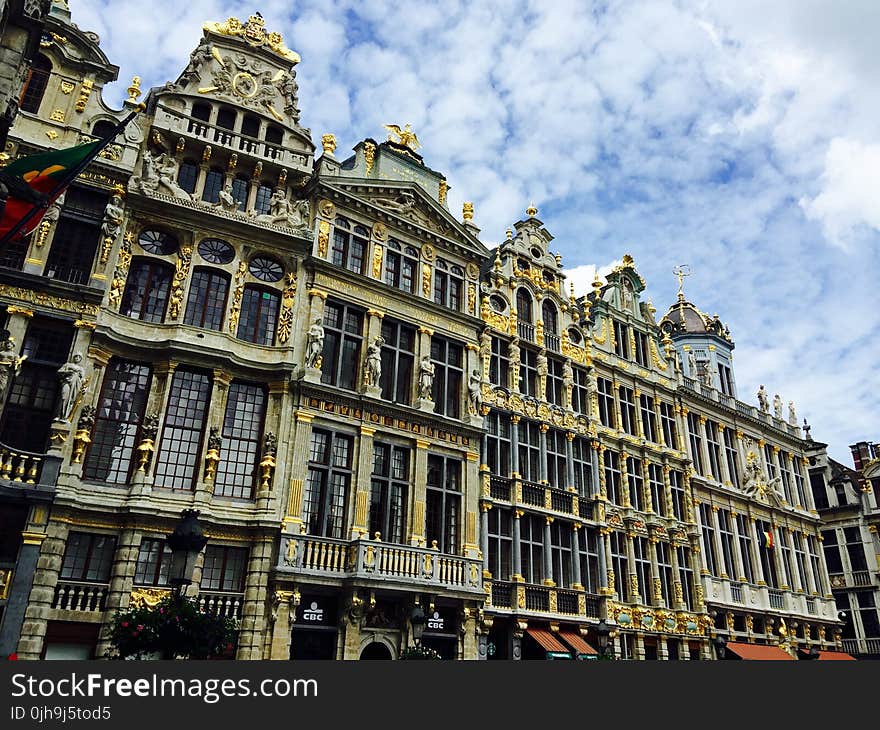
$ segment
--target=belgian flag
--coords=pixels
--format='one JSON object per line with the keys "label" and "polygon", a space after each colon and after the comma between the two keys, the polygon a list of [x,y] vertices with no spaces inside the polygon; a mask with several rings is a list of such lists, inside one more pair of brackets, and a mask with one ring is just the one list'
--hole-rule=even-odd
{"label": "belgian flag", "polygon": [[772,531],[768,530],[759,531],[759,539],[761,547],[768,549],[772,549],[774,545],[774,541]]}

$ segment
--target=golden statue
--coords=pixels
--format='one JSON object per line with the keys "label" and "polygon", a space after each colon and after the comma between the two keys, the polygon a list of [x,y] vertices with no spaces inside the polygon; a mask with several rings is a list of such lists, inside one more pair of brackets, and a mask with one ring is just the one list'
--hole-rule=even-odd
{"label": "golden statue", "polygon": [[[415,152],[421,146],[416,135],[411,129],[411,123],[406,123],[405,128],[401,129],[397,124],[387,124],[383,126],[389,131],[388,141],[396,142],[407,147]],[[395,135],[398,139],[393,139]]]}

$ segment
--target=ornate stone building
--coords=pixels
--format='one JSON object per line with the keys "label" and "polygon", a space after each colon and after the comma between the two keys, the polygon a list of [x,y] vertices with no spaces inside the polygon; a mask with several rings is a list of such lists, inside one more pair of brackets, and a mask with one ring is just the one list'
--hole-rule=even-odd
{"label": "ornate stone building", "polygon": [[809,469],[814,501],[822,519],[823,546],[832,590],[840,616],[843,621],[842,642],[845,651],[859,658],[880,658],[880,539],[878,533],[880,514],[876,495],[880,485],[880,449],[872,442],[860,442],[851,446],[855,469],[827,457],[824,444],[813,442],[809,453],[810,465]]}
{"label": "ornate stone building", "polygon": [[[204,609],[240,618],[237,658],[391,658],[413,643],[411,615],[418,604],[427,616],[422,642],[449,658],[595,657],[602,618],[620,658],[713,659],[712,639],[796,648],[834,648],[837,620],[802,460],[815,448],[795,427],[736,400],[729,333],[682,298],[658,324],[631,256],[583,297],[566,287],[561,259],[532,207],[492,252],[481,242],[470,203],[459,218],[448,211],[446,177],[426,166],[413,130],[390,125],[388,142],[367,138],[338,160],[333,135],[323,135],[319,155],[300,120],[296,76],[299,57],[257,16],[205,24],[203,37],[178,79],[148,92],[145,111],[91,165],[30,238],[1,252],[0,299],[9,336],[0,353],[4,372],[0,478],[7,585],[2,646],[24,658],[102,656],[107,646],[101,628],[117,608],[155,600],[169,589],[167,536],[185,508],[197,508],[209,542],[197,565],[192,593]],[[106,107],[100,89],[117,76],[94,35],[75,28],[63,3],[55,3],[47,21],[48,38],[37,60],[47,77],[11,131],[11,157],[100,135],[140,102],[137,78],[121,111]],[[758,546],[762,530],[778,537],[775,553]]]}

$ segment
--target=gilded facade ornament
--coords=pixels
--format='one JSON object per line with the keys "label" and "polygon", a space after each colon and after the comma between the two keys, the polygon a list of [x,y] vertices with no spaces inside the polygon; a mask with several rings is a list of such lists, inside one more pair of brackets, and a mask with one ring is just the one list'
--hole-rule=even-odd
{"label": "gilded facade ornament", "polygon": [[474,207],[473,202],[463,202],[462,219],[465,221],[472,221],[474,216]]}
{"label": "gilded facade ornament", "polygon": [[422,287],[424,296],[429,298],[431,293],[431,265],[426,263],[423,265],[422,278]]}
{"label": "gilded facade ornament", "polygon": [[114,191],[105,209],[103,219],[101,224],[102,244],[100,259],[100,264],[106,264],[113,246],[121,230],[124,216],[124,210],[122,206],[122,198],[125,190],[119,185]]}
{"label": "gilded facade ornament", "polygon": [[319,223],[318,235],[317,239],[318,243],[317,250],[317,255],[321,258],[326,258],[329,244],[330,225],[326,220],[321,220]]}
{"label": "gilded facade ornament", "polygon": [[363,147],[365,163],[365,174],[369,177],[374,165],[376,146],[371,142],[365,142]]}
{"label": "gilded facade ornament", "polygon": [[474,282],[469,282],[468,285],[467,302],[468,300],[468,313],[472,315],[476,315],[476,286]]}
{"label": "gilded facade ornament", "polygon": [[172,321],[178,318],[184,294],[184,283],[188,275],[192,256],[192,247],[188,245],[179,248],[178,257],[175,267],[175,273],[172,282],[168,316]]}
{"label": "gilded facade ornament", "polygon": [[130,231],[124,235],[118,251],[117,260],[108,297],[108,304],[117,309],[119,308],[129,269],[132,258],[131,247],[134,237],[133,233]]}
{"label": "gilded facade ornament", "polygon": [[279,344],[286,344],[289,340],[293,324],[296,287],[296,275],[291,272],[286,274],[284,291],[282,295],[281,310],[278,322],[277,335],[277,340]]}
{"label": "gilded facade ornament", "polygon": [[372,269],[372,275],[376,280],[381,278],[382,267],[383,249],[382,244],[376,243],[373,248]]}
{"label": "gilded facade ornament", "polygon": [[61,209],[58,199],[45,212],[38,226],[35,239],[35,248],[39,249],[43,247],[51,230],[59,218]]}
{"label": "gilded facade ornament", "polygon": [[92,91],[94,83],[91,79],[83,79],[79,96],[75,104],[75,110],[80,113],[84,112],[87,103]]}
{"label": "gilded facade ornament", "polygon": [[220,427],[216,425],[210,427],[210,434],[208,438],[208,448],[205,458],[205,469],[204,478],[205,482],[212,482],[220,461],[220,452],[222,445],[222,439],[220,435]]}
{"label": "gilded facade ornament", "polygon": [[245,276],[247,272],[247,262],[241,261],[238,269],[234,278],[235,286],[229,316],[229,329],[230,333],[235,334],[237,327],[240,314],[242,301],[243,297]]}
{"label": "gilded facade ornament", "polygon": [[130,594],[129,605],[130,608],[138,608],[142,607],[153,608],[170,595],[169,589],[155,588],[134,588]]}
{"label": "gilded facade ornament", "polygon": [[148,473],[148,465],[152,453],[155,449],[155,441],[157,437],[159,428],[159,418],[158,414],[152,414],[144,417],[141,427],[141,435],[142,439],[137,447],[138,457],[138,464],[137,471],[141,473]]}
{"label": "gilded facade ornament", "polygon": [[260,462],[261,476],[261,489],[265,490],[269,487],[276,464],[277,442],[277,438],[273,432],[268,432],[264,438],[263,457]]}
{"label": "gilded facade ornament", "polygon": [[141,94],[140,84],[141,80],[139,76],[134,76],[130,85],[127,90],[128,96],[127,102],[134,105],[139,104],[138,99]]}
{"label": "gilded facade ornament", "polygon": [[75,87],[74,83],[67,80],[62,80],[59,87],[61,92],[66,95],[68,95],[72,92]]}
{"label": "gilded facade ornament", "polygon": [[86,448],[91,441],[90,435],[94,424],[96,414],[96,410],[93,406],[87,405],[82,408],[77,424],[77,429],[74,436],[74,446],[71,463],[80,463]]}
{"label": "gilded facade ornament", "polygon": [[205,22],[202,30],[220,35],[241,38],[254,48],[266,47],[295,65],[301,61],[299,54],[287,48],[284,43],[283,36],[277,32],[267,32],[265,28],[265,22],[260,13],[256,13],[248,18],[247,22],[243,23],[236,18],[231,17],[222,23],[214,22]]}
{"label": "gilded facade ornament", "polygon": [[321,216],[328,219],[332,219],[335,217],[336,209],[334,204],[331,200],[323,199],[319,203],[318,208]]}
{"label": "gilded facade ornament", "polygon": [[323,152],[329,156],[333,156],[337,145],[336,137],[332,134],[323,134],[321,140]]}
{"label": "gilded facade ornament", "polygon": [[397,124],[387,124],[383,126],[389,131],[388,141],[395,142],[410,149],[410,150],[415,151],[421,147],[416,134],[411,129],[411,124],[407,122],[402,130]]}
{"label": "gilded facade ornament", "polygon": [[438,184],[438,200],[441,205],[445,205],[448,191],[448,184],[445,179],[441,179]]}

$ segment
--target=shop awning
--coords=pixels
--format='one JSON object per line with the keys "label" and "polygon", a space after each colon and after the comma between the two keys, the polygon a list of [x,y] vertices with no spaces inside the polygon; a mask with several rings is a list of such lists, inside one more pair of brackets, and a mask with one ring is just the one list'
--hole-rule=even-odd
{"label": "shop awning", "polygon": [[567,648],[547,630],[534,628],[528,628],[525,632],[540,645],[547,652],[548,658],[559,659],[571,659],[571,654]]}
{"label": "shop awning", "polygon": [[847,653],[834,651],[819,651],[819,660],[856,660],[854,657]]}
{"label": "shop awning", "polygon": [[582,660],[589,659],[598,659],[598,652],[585,641],[578,633],[571,631],[560,631],[559,636],[565,643],[573,649],[577,657]]}
{"label": "shop awning", "polygon": [[727,651],[731,652],[742,660],[795,660],[792,656],[777,646],[762,645],[754,644],[731,642],[727,642],[726,647]]}

